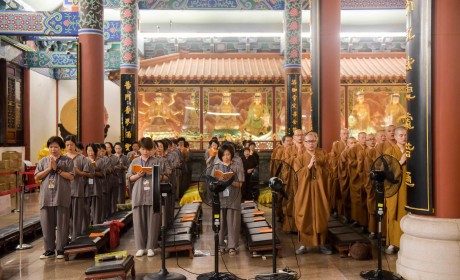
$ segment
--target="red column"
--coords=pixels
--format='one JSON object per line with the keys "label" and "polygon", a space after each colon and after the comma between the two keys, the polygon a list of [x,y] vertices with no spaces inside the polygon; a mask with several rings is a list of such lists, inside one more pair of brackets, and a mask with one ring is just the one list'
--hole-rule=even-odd
{"label": "red column", "polygon": [[320,146],[326,150],[330,150],[334,141],[337,140],[337,136],[340,130],[340,25],[340,0],[312,0],[311,5],[311,39],[312,45],[311,49],[312,71],[312,128],[319,133]]}
{"label": "red column", "polygon": [[24,93],[23,97],[24,99],[23,106],[24,128],[24,138],[25,154],[25,158],[26,160],[30,160],[30,145],[31,141],[30,136],[30,69],[26,68],[24,70],[24,77],[23,81],[24,87]]}
{"label": "red column", "polygon": [[432,92],[433,150],[433,179],[435,216],[441,218],[460,218],[459,187],[458,164],[460,157],[460,118],[458,114],[460,102],[460,80],[457,75],[460,71],[460,57],[457,52],[460,44],[460,31],[456,27],[460,26],[460,2],[456,0],[444,0],[442,1],[433,1],[432,49],[432,71],[433,75]]}
{"label": "red column", "polygon": [[81,140],[84,145],[93,142],[104,142],[104,64],[103,17],[103,0],[94,1],[82,0],[79,6],[79,17],[80,23],[79,36],[81,60],[80,70],[81,70],[80,82],[81,86],[81,125],[80,129],[81,133]]}
{"label": "red column", "polygon": [[322,0],[320,12],[320,51],[321,55],[320,66],[321,79],[320,83],[321,93],[321,105],[320,114],[322,130],[320,137],[323,148],[328,152],[332,147],[332,143],[336,140],[340,128],[340,15],[341,11],[340,0]]}

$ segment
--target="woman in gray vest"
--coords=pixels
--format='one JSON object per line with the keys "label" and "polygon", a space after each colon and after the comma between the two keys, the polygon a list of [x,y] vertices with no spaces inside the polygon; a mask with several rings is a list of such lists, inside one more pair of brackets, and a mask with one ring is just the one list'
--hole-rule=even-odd
{"label": "woman in gray vest", "polygon": [[74,167],[72,159],[60,153],[65,146],[63,140],[57,136],[52,136],[47,142],[47,147],[49,148],[50,156],[42,158],[38,164],[35,173],[35,180],[41,180],[40,191],[40,221],[43,234],[45,251],[39,258],[44,259],[55,257],[55,249],[57,252],[57,258],[61,259],[64,258],[64,247],[67,243],[69,226],[69,210],[71,202],[71,182],[74,178]]}

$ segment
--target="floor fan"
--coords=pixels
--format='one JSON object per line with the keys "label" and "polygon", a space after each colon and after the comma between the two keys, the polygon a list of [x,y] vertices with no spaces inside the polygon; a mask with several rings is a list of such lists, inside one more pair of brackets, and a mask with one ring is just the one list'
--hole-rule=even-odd
{"label": "floor fan", "polygon": [[152,178],[153,186],[152,185],[153,201],[153,209],[154,213],[160,213],[161,221],[161,256],[162,266],[159,272],[152,274],[144,276],[143,280],[186,280],[186,277],[183,275],[178,273],[170,272],[166,269],[165,260],[165,242],[166,238],[165,234],[166,230],[165,199],[168,195],[172,193],[172,185],[168,183],[160,183],[160,169],[158,164],[153,166]]}
{"label": "floor fan", "polygon": [[381,229],[383,214],[384,199],[394,196],[398,191],[402,181],[402,169],[398,160],[390,155],[384,154],[376,159],[373,163],[371,168],[370,177],[373,188],[375,188],[376,196],[376,212],[378,224],[378,232],[377,236],[378,244],[378,266],[377,270],[364,271],[360,273],[360,276],[365,279],[372,280],[398,280],[403,279],[401,275],[388,271],[382,269],[382,236]]}

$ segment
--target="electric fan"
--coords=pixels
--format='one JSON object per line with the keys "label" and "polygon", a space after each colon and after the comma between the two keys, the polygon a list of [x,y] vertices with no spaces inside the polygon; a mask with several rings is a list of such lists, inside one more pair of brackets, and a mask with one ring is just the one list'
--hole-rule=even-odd
{"label": "electric fan", "polygon": [[378,232],[377,236],[378,244],[378,266],[377,270],[364,271],[360,273],[360,276],[365,279],[374,280],[395,280],[404,279],[399,275],[382,269],[382,235],[381,230],[382,220],[384,213],[383,209],[384,205],[384,199],[394,196],[398,191],[402,181],[402,168],[398,160],[392,156],[385,154],[380,156],[373,162],[370,173],[370,177],[373,189],[375,187],[376,197],[376,212],[378,224]]}
{"label": "electric fan", "polygon": [[165,200],[168,195],[172,193],[172,185],[168,183],[160,183],[160,168],[158,164],[153,166],[152,178],[153,186],[152,185],[153,205],[153,213],[160,213],[161,221],[161,253],[162,267],[160,271],[151,275],[147,275],[142,278],[145,280],[186,280],[186,277],[184,275],[172,272],[168,272],[166,268],[165,261],[165,242],[166,238],[165,234],[166,230],[165,211]]}
{"label": "electric fan", "polygon": [[[209,280],[223,279],[228,280],[239,279],[232,274],[219,272],[219,234],[221,222],[221,211],[220,193],[224,192],[231,185],[235,179],[235,175],[229,175],[230,173],[223,174],[223,179],[220,180],[214,176],[215,174],[215,170],[221,170],[223,165],[221,162],[216,164],[212,165],[205,169],[200,176],[198,187],[198,191],[203,203],[204,203],[212,208],[212,228],[214,232],[214,247],[215,254],[214,271],[212,272],[200,274],[197,278],[199,280]],[[232,199],[241,199],[239,195]]]}

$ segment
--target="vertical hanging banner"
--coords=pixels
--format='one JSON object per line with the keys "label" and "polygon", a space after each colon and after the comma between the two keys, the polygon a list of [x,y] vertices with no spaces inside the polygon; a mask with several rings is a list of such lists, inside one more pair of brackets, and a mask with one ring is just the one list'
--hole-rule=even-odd
{"label": "vertical hanging banner", "polygon": [[137,133],[135,123],[135,110],[134,112],[136,97],[135,92],[136,78],[136,74],[121,74],[121,137],[121,141],[125,146],[125,150],[129,151],[133,143],[133,142],[137,141]]}
{"label": "vertical hanging banner", "polygon": [[287,109],[286,130],[286,135],[293,135],[294,131],[298,129],[302,129],[302,119],[301,102],[301,74],[287,74],[286,78],[286,83],[287,87],[286,88],[288,95]]}
{"label": "vertical hanging banner", "polygon": [[406,68],[407,74],[406,83],[406,95],[407,105],[406,126],[408,135],[406,147],[407,167],[406,181],[407,189],[407,203],[406,210],[413,213],[422,214],[434,214],[432,190],[432,131],[431,106],[431,30],[432,19],[431,16],[432,11],[431,7],[432,5],[431,0],[422,0],[418,1],[410,0],[406,0],[407,32],[406,38],[407,44],[407,55]]}
{"label": "vertical hanging banner", "polygon": [[301,62],[302,58],[301,37],[302,11],[302,0],[291,0],[285,2],[284,15],[284,34],[285,40],[284,61],[284,68],[286,75],[285,83],[286,87],[287,104],[286,115],[286,135],[292,135],[296,129],[302,129],[301,86],[302,81],[301,76]]}

